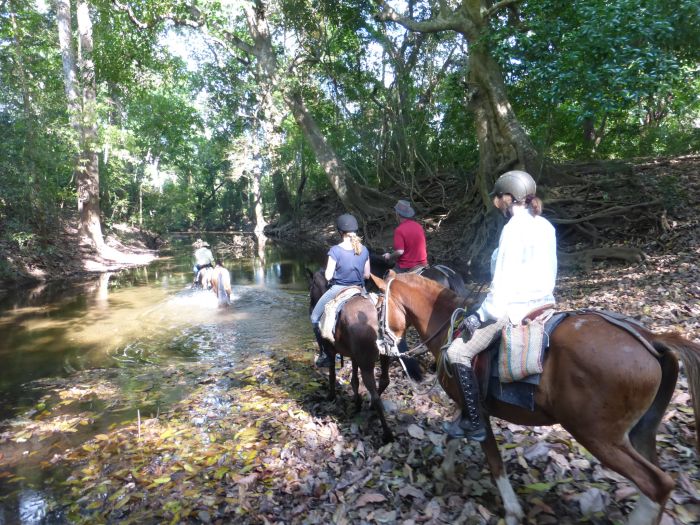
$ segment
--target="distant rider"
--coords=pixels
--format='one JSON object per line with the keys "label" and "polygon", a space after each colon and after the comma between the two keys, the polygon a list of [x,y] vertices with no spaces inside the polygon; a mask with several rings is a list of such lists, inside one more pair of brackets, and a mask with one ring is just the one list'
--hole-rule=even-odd
{"label": "distant rider", "polygon": [[210,249],[210,244],[202,239],[197,239],[193,245],[195,249],[194,255],[195,263],[193,267],[194,276],[196,282],[199,271],[204,268],[212,268],[214,265],[215,259],[213,254]]}

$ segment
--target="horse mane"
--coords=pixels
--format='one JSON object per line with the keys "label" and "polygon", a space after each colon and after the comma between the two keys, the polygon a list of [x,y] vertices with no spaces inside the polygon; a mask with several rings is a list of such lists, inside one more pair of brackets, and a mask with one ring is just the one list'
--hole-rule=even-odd
{"label": "horse mane", "polygon": [[396,275],[396,279],[401,282],[405,282],[407,285],[417,287],[435,297],[436,301],[435,306],[439,306],[451,310],[461,307],[465,307],[465,298],[460,296],[448,288],[433,280],[414,273],[404,273]]}

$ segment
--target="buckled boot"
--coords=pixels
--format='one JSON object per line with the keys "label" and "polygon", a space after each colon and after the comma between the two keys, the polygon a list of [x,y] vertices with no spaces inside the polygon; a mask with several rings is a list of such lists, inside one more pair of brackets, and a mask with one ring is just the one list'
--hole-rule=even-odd
{"label": "buckled boot", "polygon": [[320,328],[318,324],[314,324],[313,329],[316,340],[319,347],[319,354],[314,362],[317,367],[330,367],[330,360],[324,349],[324,344],[323,339],[321,335]]}
{"label": "buckled boot", "polygon": [[443,427],[450,438],[461,438],[465,437],[482,443],[486,438],[486,431],[482,414],[480,409],[479,398],[478,383],[472,367],[462,364],[456,363],[451,365],[455,377],[458,383],[462,397],[463,405],[461,413],[453,422],[444,424]]}

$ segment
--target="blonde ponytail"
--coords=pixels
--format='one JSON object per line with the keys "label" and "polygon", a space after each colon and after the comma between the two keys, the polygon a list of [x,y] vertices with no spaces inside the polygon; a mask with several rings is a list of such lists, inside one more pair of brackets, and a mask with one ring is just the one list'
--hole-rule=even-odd
{"label": "blonde ponytail", "polygon": [[363,246],[361,237],[360,237],[354,232],[349,232],[345,234],[349,237],[349,238],[355,255],[359,255],[362,251]]}

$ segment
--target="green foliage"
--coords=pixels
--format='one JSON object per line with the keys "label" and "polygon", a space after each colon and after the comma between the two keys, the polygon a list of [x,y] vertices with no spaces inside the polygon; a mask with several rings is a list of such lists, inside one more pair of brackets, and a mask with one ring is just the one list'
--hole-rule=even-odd
{"label": "green foliage", "polygon": [[[627,0],[611,3],[602,0],[565,2],[551,0],[542,2],[528,2],[523,5],[524,24],[516,28],[501,22],[495,33],[496,48],[507,76],[519,114],[531,127],[536,141],[557,156],[571,158],[594,154],[605,157],[621,157],[641,154],[678,152],[679,141],[673,141],[677,146],[666,150],[660,139],[678,133],[687,136],[688,115],[700,116],[700,100],[697,96],[697,64],[700,57],[700,6],[691,0],[670,4],[648,0]],[[665,128],[660,133],[651,128]]]}
{"label": "green foliage", "polygon": [[[280,75],[270,94],[258,82],[260,65],[253,56],[236,49],[232,42],[252,42],[242,9],[237,3],[149,1],[129,4],[136,16],[154,28],[140,29],[109,1],[92,2],[98,94],[101,203],[105,223],[141,221],[153,230],[248,227],[252,209],[250,165],[262,166],[263,207],[268,215],[276,210],[270,172],[282,172],[286,190],[293,198],[304,174],[307,178],[303,195],[311,197],[329,192],[330,182],[289,112],[282,92],[295,88],[300,94],[324,137],[358,182],[382,189],[414,190],[421,179],[446,171],[464,174],[478,163],[478,151],[469,104],[469,49],[456,33],[418,34],[376,20],[377,4],[368,0],[278,0],[264,4],[273,39]],[[504,14],[494,19],[488,39],[472,45],[489,45],[501,63],[512,104],[539,150],[556,159],[675,154],[700,150],[700,80],[696,77],[700,46],[700,4],[691,0],[671,4],[649,0],[520,2],[520,25]],[[78,141],[68,121],[54,11],[40,11],[29,0],[13,0],[8,6],[15,18],[0,16],[0,136],[0,220],[15,233],[42,234],[51,230],[59,209],[75,203],[73,167]],[[166,12],[185,18],[201,13],[207,21],[207,30],[219,40],[205,42],[195,28],[152,23]],[[269,94],[272,109],[287,117],[275,121],[274,137],[263,135],[261,101]],[[432,2],[411,2],[414,16],[429,18]],[[263,143],[261,159],[251,159],[252,141]],[[189,60],[172,54],[173,42],[188,50]]]}

